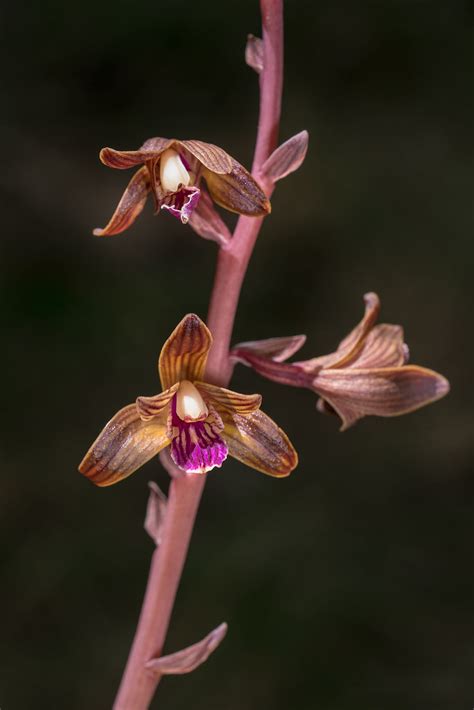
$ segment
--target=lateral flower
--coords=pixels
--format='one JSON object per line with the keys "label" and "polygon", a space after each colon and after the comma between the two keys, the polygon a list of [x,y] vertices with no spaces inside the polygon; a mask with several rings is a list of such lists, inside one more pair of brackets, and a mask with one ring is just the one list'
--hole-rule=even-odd
{"label": "lateral flower", "polygon": [[290,363],[283,362],[297,351],[305,343],[305,336],[294,336],[237,344],[231,352],[233,359],[249,366],[268,379],[284,384],[308,388],[320,396],[316,406],[321,413],[336,413],[342,421],[341,431],[347,429],[362,417],[370,415],[386,417],[408,413],[439,399],[449,393],[449,382],[437,372],[415,365],[408,365],[409,351],[403,340],[403,329],[399,325],[383,324],[375,325],[380,309],[380,298],[374,293],[368,293],[364,297],[366,307],[364,316],[360,322],[339,345],[335,352],[308,360]]}
{"label": "lateral flower", "polygon": [[[108,236],[117,234],[129,228],[143,209],[149,194],[153,197],[156,213],[163,209],[168,211],[184,224],[189,223],[202,237],[224,242],[230,238],[229,231],[213,206],[209,195],[215,203],[230,211],[249,216],[261,216],[270,212],[270,204],[265,194],[248,171],[220,147],[197,140],[181,140],[156,137],[147,140],[139,150],[121,151],[106,147],[101,150],[100,159],[106,166],[117,169],[126,169],[142,165],[133,176],[108,224],[103,228],[96,228],[93,233],[97,236]],[[209,196],[202,185],[202,177],[206,182]]]}
{"label": "lateral flower", "polygon": [[180,469],[187,473],[201,474],[221,465],[229,455],[249,466],[274,477],[286,477],[298,464],[297,454],[285,433],[265,414],[260,410],[261,396],[240,394],[202,381],[212,340],[211,332],[195,314],[189,314],[182,320],[163,346],[159,359],[158,366],[163,392],[153,397],[138,397],[136,402],[123,408],[109,421],[87,453],[78,470],[97,485],[106,486],[117,482],[130,475],[163,449],[169,446],[171,458]]}

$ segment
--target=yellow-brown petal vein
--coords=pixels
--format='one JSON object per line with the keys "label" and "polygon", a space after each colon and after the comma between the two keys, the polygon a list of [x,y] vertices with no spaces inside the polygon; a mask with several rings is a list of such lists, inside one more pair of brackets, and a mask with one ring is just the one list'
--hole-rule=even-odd
{"label": "yellow-brown petal vein", "polygon": [[158,157],[162,152],[173,144],[176,140],[157,137],[148,139],[139,150],[126,151],[122,151],[107,147],[102,149],[99,156],[102,163],[109,167],[117,169],[127,169],[141,164]]}
{"label": "yellow-brown petal vein", "polygon": [[188,314],[178,325],[163,346],[159,359],[159,372],[163,390],[167,389],[177,382],[184,380],[194,381],[202,379],[208,355],[212,342],[212,337],[210,331],[200,318],[194,314]]}
{"label": "yellow-brown petal vein", "polygon": [[221,148],[216,145],[197,140],[182,140],[176,142],[187,150],[203,165],[212,172],[219,174],[229,173],[232,169],[232,158]]}
{"label": "yellow-brown petal vein", "polygon": [[342,421],[342,430],[346,429],[363,416],[373,415],[385,417],[396,416],[408,413],[437,400],[446,395],[449,390],[449,383],[442,375],[429,369],[413,365],[408,365],[404,367],[364,369],[324,369],[316,377],[313,384],[314,391],[327,401],[339,415]]}
{"label": "yellow-brown petal vein", "polygon": [[200,382],[194,382],[194,384],[205,400],[212,403],[219,412],[222,408],[240,414],[249,414],[259,408],[261,405],[262,398],[260,394],[242,394],[217,386],[208,383]]}
{"label": "yellow-brown petal vein", "polygon": [[207,184],[210,195],[217,204],[230,211],[240,214],[257,217],[267,215],[271,210],[270,202],[263,191],[249,172],[236,161],[233,161],[232,172],[223,175],[204,169],[203,174]]}
{"label": "yellow-brown petal vein", "polygon": [[222,409],[221,414],[224,425],[223,437],[228,447],[230,455],[248,466],[273,477],[287,477],[298,464],[298,455],[284,431],[278,427],[276,423],[259,409],[247,416],[234,414]]}
{"label": "yellow-brown petal vein", "polygon": [[145,396],[139,396],[136,401],[136,405],[140,416],[143,421],[148,421],[161,414],[168,405],[179,387],[179,381],[172,386],[172,387],[165,391],[154,396],[149,397]]}
{"label": "yellow-brown petal vein", "polygon": [[118,234],[126,230],[136,219],[142,211],[146,203],[147,198],[151,188],[149,174],[147,167],[142,167],[133,175],[108,224],[103,228],[97,228],[92,231],[95,236],[109,236]]}
{"label": "yellow-brown petal vein", "polygon": [[79,467],[80,472],[98,486],[107,486],[115,483],[130,475],[171,443],[166,434],[167,428],[166,414],[146,422],[141,419],[135,404],[130,404],[122,409],[109,421],[90,448]]}

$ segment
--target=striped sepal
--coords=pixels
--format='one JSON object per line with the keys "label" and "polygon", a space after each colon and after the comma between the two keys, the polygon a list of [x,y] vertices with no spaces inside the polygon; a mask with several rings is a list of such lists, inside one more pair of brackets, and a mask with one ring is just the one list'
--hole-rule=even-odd
{"label": "striped sepal", "polygon": [[202,379],[208,355],[212,342],[212,337],[209,330],[197,315],[188,314],[179,324],[165,343],[161,352],[159,360],[159,372],[163,389],[168,389],[174,384],[183,380],[193,381]]}

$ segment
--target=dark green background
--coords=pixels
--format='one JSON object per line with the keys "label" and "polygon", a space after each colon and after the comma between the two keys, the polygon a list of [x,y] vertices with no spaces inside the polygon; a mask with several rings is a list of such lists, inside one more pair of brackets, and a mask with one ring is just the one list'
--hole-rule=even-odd
{"label": "dark green background", "polygon": [[[306,358],[330,351],[362,315],[362,293],[375,289],[382,298],[384,321],[403,324],[414,362],[442,371],[453,383],[450,397],[426,410],[395,420],[368,419],[341,435],[335,419],[316,414],[312,394],[267,383],[243,367],[236,371],[232,386],[245,392],[262,391],[265,410],[285,428],[299,450],[301,463],[290,479],[275,481],[233,462],[210,474],[166,647],[170,652],[199,639],[224,619],[230,624],[227,639],[209,662],[193,675],[163,680],[153,708],[240,710],[458,710],[474,706],[473,457],[472,354],[473,340],[472,151],[472,3],[460,0],[387,0],[363,3],[294,0],[286,5],[286,71],[282,139],[307,127],[312,138],[305,167],[279,185],[247,276],[236,323],[235,341],[307,332]],[[100,147],[134,148],[151,135],[200,138],[220,144],[247,166],[251,162],[257,114],[257,80],[243,60],[246,33],[259,33],[257,0],[187,3],[163,0],[10,3],[2,12],[1,70],[2,214],[0,266],[4,365],[2,371],[0,703],[2,710],[44,709],[99,710],[111,707],[138,616],[152,545],[142,528],[149,479],[168,485],[157,460],[121,485],[100,491],[75,471],[85,451],[109,416],[138,395],[157,392],[156,358],[164,340],[186,311],[206,315],[217,249],[168,216],[152,217],[151,205],[128,234],[102,240],[90,236],[92,227],[105,225],[129,175],[104,168],[96,158]]]}

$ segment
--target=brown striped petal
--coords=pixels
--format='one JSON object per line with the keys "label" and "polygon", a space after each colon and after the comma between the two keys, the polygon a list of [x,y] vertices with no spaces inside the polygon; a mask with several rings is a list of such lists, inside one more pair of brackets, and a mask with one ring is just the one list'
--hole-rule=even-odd
{"label": "brown striped petal", "polygon": [[147,167],[141,167],[134,175],[128,185],[113,215],[105,228],[97,228],[92,231],[95,236],[109,236],[121,233],[132,225],[132,224],[142,211],[145,205],[150,189],[150,181]]}
{"label": "brown striped petal", "polygon": [[306,341],[306,335],[301,335],[271,338],[257,341],[249,341],[237,344],[231,350],[230,355],[233,359],[237,360],[245,364],[249,364],[246,359],[248,355],[256,355],[260,357],[272,359],[273,361],[282,362],[289,358],[303,346]]}
{"label": "brown striped petal", "polygon": [[232,212],[249,216],[263,216],[271,212],[270,202],[265,194],[248,171],[233,159],[231,172],[227,174],[218,174],[204,168],[203,173],[212,199],[219,205]]}
{"label": "brown striped petal", "polygon": [[229,411],[244,415],[249,414],[259,408],[261,405],[262,398],[260,394],[255,394],[247,395],[228,390],[218,386],[203,382],[194,382],[195,386],[202,395],[205,401],[209,402],[215,406],[219,413],[223,408]]}
{"label": "brown striped petal", "polygon": [[397,367],[372,369],[324,369],[318,374],[313,383],[314,390],[335,410],[342,420],[341,430],[345,430],[359,419],[369,415],[388,417],[408,413],[437,400],[446,395],[449,390],[449,383],[443,376],[431,370],[416,366]]}
{"label": "brown striped petal", "polygon": [[195,644],[175,653],[152,659],[146,663],[145,668],[155,674],[160,675],[169,675],[189,673],[202,665],[221,643],[225,636],[228,628],[226,623],[222,623],[204,638]]}
{"label": "brown striped petal", "polygon": [[220,413],[224,424],[224,430],[222,434],[228,447],[229,454],[246,465],[274,477],[287,477],[298,464],[298,456],[287,436],[276,424],[276,423],[259,409],[247,416],[234,414],[222,409]]}
{"label": "brown striped petal", "polygon": [[374,327],[369,333],[365,339],[361,349],[355,354],[354,359],[345,365],[345,367],[361,369],[397,367],[404,365],[408,359],[408,349],[403,340],[403,331],[402,326],[386,324],[381,324]]}
{"label": "brown striped petal", "polygon": [[247,42],[245,52],[245,60],[248,66],[254,69],[259,75],[263,69],[264,49],[263,40],[251,34],[247,35]]}
{"label": "brown striped petal", "polygon": [[263,177],[269,180],[273,183],[285,177],[298,169],[305,159],[308,147],[309,136],[308,132],[304,130],[289,139],[277,148],[265,162],[262,167],[261,172]]}
{"label": "brown striped petal", "polygon": [[192,154],[202,165],[213,173],[222,174],[228,173],[232,171],[233,160],[229,154],[221,148],[216,145],[197,140],[181,140],[176,142]]}
{"label": "brown striped petal", "polygon": [[370,292],[364,295],[365,307],[365,312],[363,318],[359,323],[340,343],[336,351],[328,355],[317,357],[307,361],[295,363],[309,373],[312,372],[315,374],[322,368],[336,368],[345,366],[347,362],[353,358],[363,344],[364,339],[377,320],[380,309],[380,300],[377,294]]}
{"label": "brown striped petal", "polygon": [[154,159],[158,158],[161,153],[177,141],[172,139],[157,137],[149,139],[143,144],[139,150],[129,151],[121,151],[106,147],[101,150],[99,156],[102,163],[109,167],[117,169],[127,169]]}
{"label": "brown striped petal", "polygon": [[148,421],[161,414],[168,405],[179,387],[179,382],[176,382],[174,385],[165,391],[157,395],[149,397],[143,396],[139,396],[136,401],[137,410],[140,416],[143,421]]}
{"label": "brown striped petal", "polygon": [[208,355],[212,342],[211,333],[201,319],[196,314],[188,314],[178,325],[163,346],[159,359],[159,372],[163,390],[168,389],[174,384],[184,379],[192,381],[202,379]]}
{"label": "brown striped petal", "polygon": [[345,354],[359,345],[361,341],[374,325],[376,323],[380,310],[380,300],[377,294],[373,292],[369,292],[364,295],[365,309],[364,316],[357,326],[341,341],[338,347],[338,352]]}
{"label": "brown striped petal", "polygon": [[214,207],[210,197],[205,189],[201,189],[200,198],[197,206],[191,214],[188,223],[195,232],[200,236],[206,239],[212,240],[223,246],[229,242],[232,236],[230,231]]}
{"label": "brown striped petal", "polygon": [[166,414],[147,422],[141,419],[135,404],[130,404],[122,409],[109,421],[90,448],[79,467],[80,472],[98,486],[107,486],[115,483],[127,477],[171,443],[166,434],[167,428]]}

